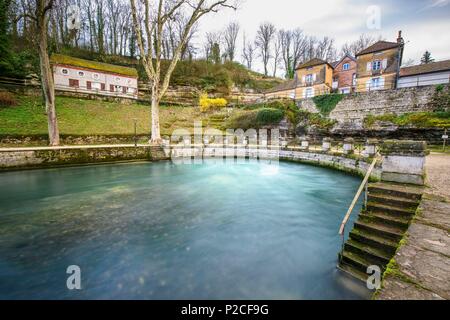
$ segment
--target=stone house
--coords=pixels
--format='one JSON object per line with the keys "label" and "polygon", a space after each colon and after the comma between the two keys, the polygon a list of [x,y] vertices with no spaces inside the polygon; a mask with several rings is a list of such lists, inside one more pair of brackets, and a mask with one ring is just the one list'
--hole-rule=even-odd
{"label": "stone house", "polygon": [[348,94],[355,91],[356,83],[356,74],[357,66],[356,59],[350,55],[346,55],[340,60],[332,63],[333,67],[333,78],[332,89],[342,94]]}
{"label": "stone house", "polygon": [[446,84],[450,83],[450,60],[446,60],[444,61],[434,62],[402,68],[401,68],[399,77],[397,85],[397,88],[403,88],[425,86],[429,85]]}
{"label": "stone house", "polygon": [[329,63],[323,60],[317,58],[313,58],[307,62],[302,64],[297,67],[295,77],[296,88],[295,89],[295,99],[309,98],[320,95],[330,93],[332,89],[333,71],[333,66]]}
{"label": "stone house", "polygon": [[58,54],[54,54],[51,58],[55,88],[57,91],[115,97],[134,99],[138,99],[138,75],[136,69],[93,61],[76,58]]}
{"label": "stone house", "polygon": [[357,68],[356,77],[357,81],[356,86],[356,92],[364,92],[376,90],[384,90],[397,88],[396,87],[397,80],[399,75],[400,67],[402,60],[404,45],[404,41],[401,34],[400,30],[396,42],[379,41],[358,53],[356,56],[357,62]]}

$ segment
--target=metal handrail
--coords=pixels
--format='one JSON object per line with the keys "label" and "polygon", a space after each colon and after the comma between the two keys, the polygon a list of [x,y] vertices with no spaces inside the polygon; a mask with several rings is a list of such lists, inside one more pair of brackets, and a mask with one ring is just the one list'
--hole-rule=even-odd
{"label": "metal handrail", "polygon": [[366,207],[367,197],[367,187],[369,179],[373,171],[378,160],[379,159],[376,155],[364,178],[346,214],[341,224],[340,230],[339,231],[339,235],[345,236],[344,235],[345,231],[345,227],[356,204],[361,195],[362,192],[365,188],[366,192],[365,205]]}

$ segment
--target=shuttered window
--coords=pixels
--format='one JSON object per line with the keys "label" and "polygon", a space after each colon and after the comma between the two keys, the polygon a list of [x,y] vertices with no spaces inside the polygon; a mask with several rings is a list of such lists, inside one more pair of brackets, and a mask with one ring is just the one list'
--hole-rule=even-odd
{"label": "shuttered window", "polygon": [[92,88],[92,83],[89,81],[87,81],[86,84],[88,90],[91,90]]}
{"label": "shuttered window", "polygon": [[79,88],[79,80],[73,79],[69,79],[69,86],[72,87]]}

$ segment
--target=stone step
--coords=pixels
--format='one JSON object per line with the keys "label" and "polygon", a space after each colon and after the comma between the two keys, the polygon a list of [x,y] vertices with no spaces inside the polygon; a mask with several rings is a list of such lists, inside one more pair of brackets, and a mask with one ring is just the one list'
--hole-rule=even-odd
{"label": "stone step", "polygon": [[374,222],[361,221],[359,218],[354,224],[357,228],[368,232],[380,237],[387,238],[395,241],[399,241],[403,238],[404,231],[401,230],[395,227],[385,225],[380,223]]}
{"label": "stone step", "polygon": [[419,204],[419,200],[417,200],[396,196],[383,194],[381,193],[377,193],[372,191],[368,193],[368,201],[371,202],[379,203],[388,205],[392,205],[398,207],[409,209],[416,209]]}
{"label": "stone step", "polygon": [[398,243],[388,238],[384,238],[364,231],[357,228],[354,228],[350,233],[349,238],[357,241],[385,251],[386,253],[394,255],[397,249]]}
{"label": "stone step", "polygon": [[368,202],[367,205],[367,211],[374,212],[389,214],[396,216],[410,217],[414,215],[415,213],[415,209],[406,209],[401,207],[374,202]]}
{"label": "stone step", "polygon": [[364,282],[366,282],[368,277],[368,274],[364,272],[362,272],[357,269],[356,269],[349,264],[345,263],[346,262],[342,262],[338,264],[338,269],[350,275],[355,278],[360,280]]}
{"label": "stone step", "polygon": [[339,254],[340,264],[340,265],[345,264],[355,269],[360,272],[365,273],[367,272],[367,268],[370,266],[375,265],[369,261],[364,257],[362,255],[344,250],[343,252]]}
{"label": "stone step", "polygon": [[399,228],[400,229],[405,231],[408,227],[411,220],[406,217],[407,216],[402,216],[382,213],[378,212],[363,212],[360,214],[360,218],[364,221],[369,221],[367,222],[373,221],[382,224]]}
{"label": "stone step", "polygon": [[423,192],[423,187],[413,186],[403,184],[380,182],[369,184],[368,189],[369,193],[374,193],[394,196],[395,197],[399,197],[414,200],[420,200],[422,196]]}
{"label": "stone step", "polygon": [[374,265],[380,266],[380,268],[384,268],[388,264],[391,259],[393,255],[369,245],[350,239],[346,243],[344,247],[347,251],[355,253],[360,255],[370,262]]}

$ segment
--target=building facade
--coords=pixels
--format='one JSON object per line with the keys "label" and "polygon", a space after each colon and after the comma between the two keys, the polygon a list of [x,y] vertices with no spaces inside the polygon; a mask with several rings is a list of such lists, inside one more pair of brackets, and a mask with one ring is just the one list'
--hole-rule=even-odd
{"label": "building facade", "polygon": [[363,50],[356,55],[357,62],[356,83],[356,92],[364,92],[378,90],[386,90],[396,88],[397,81],[399,74],[403,54],[404,42],[400,31],[396,42],[379,41],[367,48]]}
{"label": "building facade", "polygon": [[51,60],[53,71],[55,89],[60,91],[87,94],[134,99],[138,99],[138,80],[137,71],[132,68],[125,67],[102,63],[60,55],[52,55]]}
{"label": "building facade", "polygon": [[295,79],[296,86],[295,91],[295,98],[298,99],[310,98],[316,96],[330,93],[332,89],[333,71],[333,67],[327,61],[315,58],[307,62],[298,66],[296,70]]}
{"label": "building facade", "polygon": [[332,90],[342,94],[348,94],[354,92],[356,87],[356,76],[357,66],[356,59],[349,55],[345,55],[342,59],[332,64],[334,68],[333,73],[333,77]]}
{"label": "building facade", "polygon": [[397,88],[403,88],[425,86],[429,85],[446,84],[450,83],[450,60],[444,60],[446,61],[433,62],[409,67],[401,68],[400,72],[400,76],[398,80]]}

